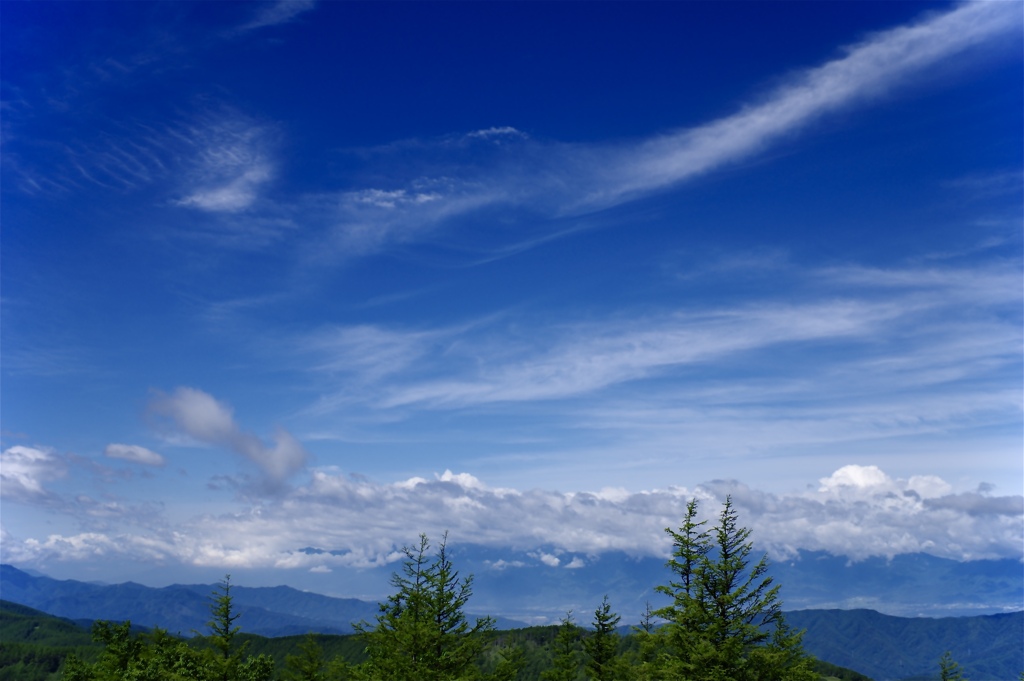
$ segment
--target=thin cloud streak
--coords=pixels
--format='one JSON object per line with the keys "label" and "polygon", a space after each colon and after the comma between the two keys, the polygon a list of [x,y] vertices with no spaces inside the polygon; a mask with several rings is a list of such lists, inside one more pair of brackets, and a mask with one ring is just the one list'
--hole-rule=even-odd
{"label": "thin cloud streak", "polygon": [[[985,444],[987,465],[1002,468],[1009,444],[996,430],[1018,427],[1023,403],[1013,377],[1019,375],[1022,339],[1018,266],[997,261],[967,267],[834,267],[804,270],[783,263],[756,276],[784,278],[793,286],[781,301],[773,295],[739,304],[704,301],[694,309],[670,309],[596,323],[559,316],[557,324],[510,314],[456,327],[405,328],[381,326],[336,327],[274,345],[305,348],[293,360],[306,368],[313,387],[320,393],[300,417],[318,419],[329,414],[344,424],[342,442],[383,444],[416,441],[423,421],[432,423],[430,438],[437,438],[437,412],[446,412],[445,422],[487,413],[494,421],[486,436],[454,427],[447,435],[480,451],[475,464],[502,471],[501,457],[524,456],[531,476],[579,476],[571,470],[583,460],[631,479],[630,462],[636,457],[675,472],[748,456],[797,462],[812,451],[818,460],[859,462],[872,451],[900,467],[907,438],[936,438],[935,455],[950,461],[982,429],[994,429]],[[531,423],[532,442],[516,444],[524,420]],[[731,276],[711,268],[703,277]]]}
{"label": "thin cloud streak", "polygon": [[163,456],[142,446],[112,443],[105,448],[104,453],[106,457],[152,466],[163,467],[166,462]]}
{"label": "thin cloud streak", "polygon": [[[737,113],[701,126],[615,147],[540,143],[510,128],[473,132],[463,138],[468,145],[504,140],[495,157],[484,166],[471,162],[465,177],[453,172],[450,157],[435,175],[425,171],[404,186],[371,187],[339,194],[332,232],[333,254],[348,257],[365,255],[421,239],[441,227],[484,211],[499,208],[524,220],[543,223],[552,219],[578,217],[655,193],[762,152],[780,140],[794,135],[829,114],[883,96],[935,65],[1019,30],[1020,18],[1013,3],[983,2],[966,4],[919,22],[878,33],[847,49],[845,56],[796,74],[761,101],[741,108]],[[438,149],[452,151],[451,139],[438,140]],[[534,235],[520,240],[522,244],[544,243]],[[385,157],[393,151],[390,147],[379,151]]]}
{"label": "thin cloud streak", "polygon": [[[807,283],[803,302],[756,301],[737,306],[710,305],[700,309],[667,310],[642,317],[618,318],[600,324],[567,320],[519,336],[503,332],[501,318],[458,327],[406,330],[365,325],[320,332],[297,344],[316,356],[314,368],[329,383],[339,376],[346,386],[358,385],[359,398],[383,409],[414,406],[453,409],[496,402],[556,400],[595,394],[610,386],[663,376],[684,369],[696,370],[773,349],[803,346],[806,365],[835,375],[848,374],[842,384],[890,393],[910,390],[984,375],[1018,362],[1022,336],[1017,323],[1019,272],[1015,266],[996,265],[976,268],[893,268],[886,270],[853,266],[796,273]],[[854,353],[828,360],[828,349],[840,343]]]}
{"label": "thin cloud streak", "polygon": [[626,197],[673,184],[761,151],[778,138],[795,133],[817,119],[840,108],[857,104],[888,92],[926,68],[1003,34],[1018,30],[1021,18],[1012,3],[977,2],[963,5],[949,12],[915,24],[882,32],[848,49],[848,55],[796,76],[791,84],[781,87],[759,104],[746,107],[737,114],[701,127],[650,141],[640,149],[627,152],[624,159],[609,173],[608,186],[595,191],[582,202],[581,206],[597,206],[620,202]]}
{"label": "thin cloud streak", "polygon": [[256,29],[288,23],[301,14],[314,9],[316,5],[316,0],[277,0],[276,2],[264,3],[259,3],[260,9],[251,20],[238,27],[235,32],[240,33]]}

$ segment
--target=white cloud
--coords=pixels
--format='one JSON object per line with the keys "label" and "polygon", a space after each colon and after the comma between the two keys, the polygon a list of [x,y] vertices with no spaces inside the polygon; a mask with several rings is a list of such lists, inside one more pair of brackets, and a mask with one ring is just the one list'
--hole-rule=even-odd
{"label": "white cloud", "polygon": [[47,497],[49,493],[44,486],[45,482],[66,476],[66,472],[63,462],[49,449],[17,445],[9,448],[0,453],[0,482],[3,496],[9,500],[32,501]]}
{"label": "white cloud", "polygon": [[559,567],[561,563],[560,559],[555,555],[541,551],[528,554],[532,557],[535,558],[548,567]]}
{"label": "white cloud", "polygon": [[107,446],[104,451],[105,456],[112,458],[120,459],[151,466],[162,466],[166,463],[163,456],[146,448],[136,445],[116,444],[112,443]]}
{"label": "white cloud", "polygon": [[307,456],[304,448],[294,437],[282,428],[278,428],[273,437],[273,446],[268,446],[255,435],[242,431],[234,420],[232,409],[209,394],[197,389],[179,386],[171,395],[159,394],[150,402],[149,409],[152,414],[168,418],[179,431],[201,443],[227,448],[243,456],[261,468],[269,483],[275,486],[283,484],[285,480],[304,466]]}
{"label": "white cloud", "polygon": [[[311,570],[388,565],[402,556],[396,549],[421,530],[432,537],[449,530],[452,542],[525,550],[543,565],[576,569],[584,563],[582,556],[617,550],[640,556],[665,556],[671,550],[663,529],[678,523],[689,498],[699,498],[703,516],[714,518],[727,494],[732,497],[742,525],[752,528],[755,544],[778,558],[794,555],[797,550],[825,551],[854,559],[922,552],[953,559],[1022,558],[1021,536],[1024,531],[1024,497],[996,497],[982,492],[948,493],[925,499],[913,489],[915,482],[892,478],[875,466],[845,466],[823,480],[822,490],[770,495],[734,481],[713,481],[693,488],[673,487],[637,492],[615,502],[587,492],[565,493],[541,490],[494,490],[465,474],[389,484],[355,481],[339,475],[316,470],[310,485],[294,490],[276,501],[236,514],[202,517],[141,536],[121,531],[26,539],[4,548],[18,561],[29,562],[54,559],[71,560],[90,555],[125,555],[224,568],[274,567]],[[947,485],[935,476],[916,476],[917,483],[926,477],[933,488]],[[518,566],[499,560],[490,566],[498,570]],[[566,564],[559,556],[563,551],[577,555]],[[302,551],[304,546],[321,547],[321,552]]]}
{"label": "white cloud", "polygon": [[849,465],[841,468],[828,477],[820,480],[819,492],[842,494],[848,490],[874,492],[880,491],[885,492],[895,490],[894,482],[876,466],[869,466]]}

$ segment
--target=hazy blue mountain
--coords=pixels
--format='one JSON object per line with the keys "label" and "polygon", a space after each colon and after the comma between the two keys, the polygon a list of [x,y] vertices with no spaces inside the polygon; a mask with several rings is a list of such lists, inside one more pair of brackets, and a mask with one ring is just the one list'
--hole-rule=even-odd
{"label": "hazy blue mountain", "polygon": [[948,650],[964,670],[964,676],[974,681],[1013,681],[1024,668],[1024,612],[967,617],[921,618],[901,618],[863,610],[800,610],[786,613],[787,623],[806,630],[804,641],[806,649],[821,659],[863,673],[878,681],[895,681],[912,677],[938,677],[938,659]]}
{"label": "hazy blue mountain", "polygon": [[[868,608],[891,615],[910,617],[934,617],[994,614],[1024,609],[1024,571],[1020,562],[1012,559],[959,562],[922,554],[907,554],[890,559],[872,558],[857,562],[822,552],[804,552],[791,560],[772,562],[770,572],[782,586],[781,596],[785,609],[845,609]],[[461,570],[475,575],[474,605],[482,611],[499,612],[511,618],[533,622],[550,621],[572,608],[578,617],[589,617],[606,593],[615,609],[629,622],[637,622],[646,602],[659,603],[653,588],[669,579],[663,558],[635,558],[617,551],[594,556],[548,551],[547,561],[558,558],[558,566],[546,564],[538,558],[542,551],[516,552],[460,545],[455,558]]]}
{"label": "hazy blue mountain", "polygon": [[[190,635],[194,632],[204,633],[210,617],[209,604],[216,585],[173,585],[161,588],[153,588],[133,583],[106,585],[33,576],[10,565],[1,565],[0,570],[0,593],[4,599],[68,619],[91,619],[130,620],[137,625],[149,627],[158,626],[174,633]],[[355,599],[337,598],[300,591],[287,586],[267,587],[246,587],[233,585],[231,591],[244,631],[265,636],[281,636],[301,634],[311,631],[322,633],[352,633],[352,623],[362,620],[373,622],[378,612],[378,603]],[[526,626],[521,622],[498,617],[497,625],[504,628]]]}
{"label": "hazy blue mountain", "polygon": [[[4,599],[34,608],[56,616],[75,620],[90,619],[130,620],[135,624],[147,627],[159,626],[173,633],[190,635],[194,632],[205,632],[210,616],[209,597],[214,585],[174,585],[162,588],[153,588],[133,583],[105,585],[32,576],[9,565],[0,567],[0,593]],[[359,619],[376,613],[376,605],[350,599],[335,599],[323,596],[316,596],[320,604],[314,616],[297,614],[298,607],[276,612],[264,605],[251,592],[264,590],[238,587],[232,589],[244,631],[269,636],[277,636],[317,631],[325,633],[347,633],[351,631],[349,616]],[[308,595],[286,586],[270,590],[269,602],[278,603],[285,601],[282,591],[292,592],[296,603],[309,603]],[[321,616],[329,610],[336,616],[330,617]]]}

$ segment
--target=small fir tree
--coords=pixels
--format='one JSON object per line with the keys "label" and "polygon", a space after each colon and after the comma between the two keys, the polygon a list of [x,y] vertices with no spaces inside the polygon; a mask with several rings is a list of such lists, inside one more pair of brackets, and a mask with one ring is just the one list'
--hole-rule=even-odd
{"label": "small fir tree", "polygon": [[962,667],[953,659],[951,651],[946,651],[939,660],[940,668],[940,681],[968,681],[963,675]]}

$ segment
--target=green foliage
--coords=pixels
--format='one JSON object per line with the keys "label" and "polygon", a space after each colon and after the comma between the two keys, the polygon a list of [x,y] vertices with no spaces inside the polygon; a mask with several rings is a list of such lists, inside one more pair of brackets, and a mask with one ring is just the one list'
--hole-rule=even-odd
{"label": "green foliage", "polygon": [[210,639],[223,658],[230,658],[232,654],[231,650],[235,635],[240,631],[240,627],[234,623],[241,617],[233,608],[233,599],[231,592],[230,573],[218,583],[218,587],[210,596],[211,600],[210,609],[212,618],[207,624],[210,630]]}
{"label": "green foliage", "polygon": [[241,615],[235,610],[231,593],[230,575],[226,575],[211,596],[210,610],[211,618],[207,625],[211,631],[207,639],[212,645],[212,649],[206,648],[202,661],[204,681],[270,681],[274,672],[274,661],[265,655],[253,656],[245,656],[247,645],[235,646],[235,639],[241,627],[236,624]]}
{"label": "green foliage", "polygon": [[940,681],[967,681],[963,675],[960,665],[954,660],[950,651],[946,651],[939,660],[940,672]]}
{"label": "green foliage", "polygon": [[579,675],[579,660],[578,641],[580,637],[579,629],[574,623],[571,610],[561,621],[559,629],[552,646],[553,657],[551,666],[540,674],[541,681],[576,681]]}
{"label": "green foliage", "polygon": [[858,672],[816,659],[812,663],[812,670],[824,681],[872,681],[869,677]]}
{"label": "green foliage", "polygon": [[55,617],[31,608],[8,601],[0,601],[0,681],[54,681],[60,677],[59,671],[68,655],[74,655],[81,659],[95,660],[100,648],[93,642],[89,631],[68,620]]}
{"label": "green foliage", "polygon": [[299,651],[298,655],[286,655],[286,669],[282,676],[283,681],[325,681],[327,662],[323,649],[317,641],[315,635],[309,634],[298,647]]}
{"label": "green foliage", "polygon": [[624,677],[624,662],[619,655],[619,637],[616,628],[622,617],[612,612],[606,595],[601,604],[595,611],[593,625],[595,631],[582,641],[587,658],[585,667],[589,679],[596,681],[614,681]]}
{"label": "green foliage", "polygon": [[817,675],[810,669],[811,660],[803,651],[801,643],[802,632],[793,632],[785,626],[778,597],[779,588],[767,574],[768,564],[766,555],[751,566],[752,546],[749,529],[740,526],[731,499],[727,497],[714,528],[705,529],[706,521],[698,521],[697,499],[690,500],[679,531],[665,529],[673,541],[673,555],[667,565],[674,575],[667,585],[658,587],[658,591],[671,597],[672,603],[654,613],[667,621],[658,633],[663,637],[661,653],[658,657],[659,671],[669,677],[704,679],[708,681],[742,681],[749,679],[780,681],[813,681]]}
{"label": "green foliage", "polygon": [[205,640],[206,646],[193,646],[159,628],[147,634],[133,634],[130,622],[116,623],[97,621],[93,627],[93,639],[104,646],[95,664],[90,664],[70,655],[63,666],[62,681],[270,681],[274,672],[274,662],[268,655],[242,657],[244,646],[234,647],[234,639],[239,630],[235,623],[239,615],[234,611],[230,591],[230,576],[220,583],[220,589],[212,594],[210,627],[212,634]]}
{"label": "green foliage", "polygon": [[368,679],[387,681],[406,679],[420,681],[443,681],[478,677],[477,661],[484,649],[483,633],[494,630],[492,618],[481,618],[471,625],[462,610],[472,594],[472,576],[460,578],[452,563],[446,544],[446,533],[432,558],[429,553],[430,545],[427,535],[421,535],[419,546],[402,548],[406,558],[401,572],[392,576],[391,584],[398,590],[381,605],[375,628],[361,622],[356,628],[365,637],[368,659],[357,671]]}

